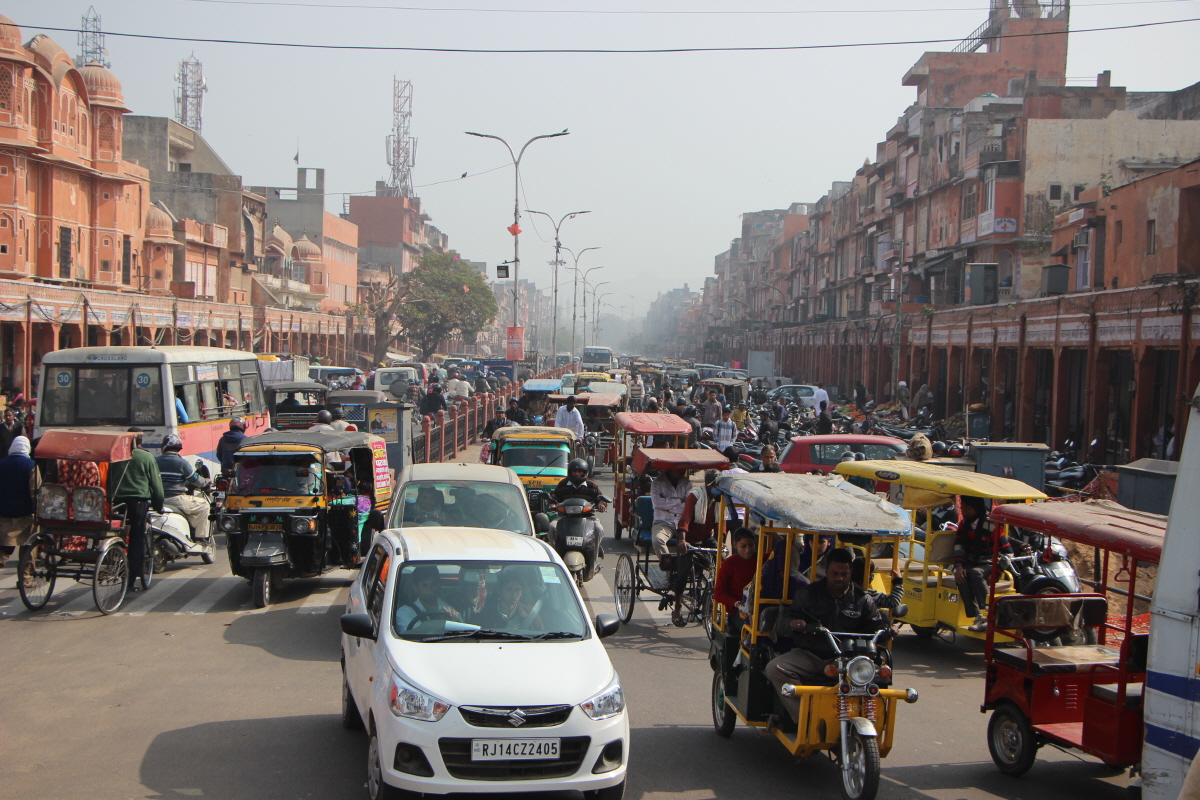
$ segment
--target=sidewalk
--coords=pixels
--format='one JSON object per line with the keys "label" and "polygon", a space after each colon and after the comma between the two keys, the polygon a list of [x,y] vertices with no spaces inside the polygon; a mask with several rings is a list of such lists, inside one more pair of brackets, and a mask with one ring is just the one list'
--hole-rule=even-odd
{"label": "sidewalk", "polygon": [[464,450],[462,450],[453,458],[446,463],[479,463],[479,459],[482,443],[469,444]]}

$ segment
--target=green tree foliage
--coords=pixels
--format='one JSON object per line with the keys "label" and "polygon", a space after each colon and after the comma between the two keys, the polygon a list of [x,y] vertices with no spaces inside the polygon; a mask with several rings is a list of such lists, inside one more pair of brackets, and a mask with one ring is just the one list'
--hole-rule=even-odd
{"label": "green tree foliage", "polygon": [[421,360],[428,360],[442,341],[456,336],[471,342],[479,331],[493,321],[497,313],[497,306],[493,293],[479,272],[460,260],[456,253],[429,253],[423,256],[418,267],[402,277],[403,300],[394,313],[400,335],[405,335],[421,351]]}
{"label": "green tree foliage", "polygon": [[398,333],[394,323],[397,312],[404,302],[406,289],[398,275],[388,275],[386,282],[372,282],[366,284],[360,294],[364,298],[362,302],[347,305],[347,310],[350,315],[367,320],[374,328],[375,342],[371,365],[373,367],[386,363],[387,354],[396,338]]}

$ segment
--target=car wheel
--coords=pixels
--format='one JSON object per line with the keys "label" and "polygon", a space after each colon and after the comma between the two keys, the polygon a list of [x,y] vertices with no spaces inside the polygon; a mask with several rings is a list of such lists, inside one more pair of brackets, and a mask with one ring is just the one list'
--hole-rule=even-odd
{"label": "car wheel", "polygon": [[342,701],[341,715],[342,717],[342,723],[345,728],[352,730],[358,730],[363,728],[364,724],[360,712],[352,695],[343,666]]}
{"label": "car wheel", "polygon": [[988,744],[990,753],[997,767],[1006,774],[1013,776],[1020,776],[1029,770],[1035,761],[1038,745],[1035,735],[1027,717],[1014,704],[1006,703],[993,711],[988,726]]}
{"label": "car wheel", "polygon": [[619,784],[601,789],[585,791],[583,796],[589,800],[622,800],[624,795],[626,782],[623,780]]}
{"label": "car wheel", "polygon": [[370,800],[413,800],[421,796],[419,793],[412,792],[389,785],[384,780],[380,758],[378,734],[373,729],[369,737],[368,755],[368,776],[367,787]]}

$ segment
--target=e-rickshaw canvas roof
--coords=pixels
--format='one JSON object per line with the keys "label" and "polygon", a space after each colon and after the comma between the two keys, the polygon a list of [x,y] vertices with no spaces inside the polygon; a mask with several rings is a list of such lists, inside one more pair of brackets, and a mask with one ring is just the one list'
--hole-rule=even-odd
{"label": "e-rickshaw canvas roof", "polygon": [[726,387],[746,387],[746,381],[730,378],[706,378],[699,381],[702,386],[718,385]]}
{"label": "e-rickshaw canvas roof", "polygon": [[588,384],[582,391],[586,393],[625,395],[628,391],[628,387],[621,383],[609,381],[596,381]]}
{"label": "e-rickshaw canvas roof", "polygon": [[324,394],[330,391],[326,385],[320,383],[309,381],[300,381],[298,382],[293,382],[271,383],[264,386],[265,392],[282,393],[300,392],[307,393],[317,393]]}
{"label": "e-rickshaw canvas roof", "polygon": [[991,510],[990,518],[995,521],[1023,528],[1130,556],[1140,561],[1156,564],[1160,563],[1168,517],[1131,510],[1111,501],[1092,500],[1080,503],[1060,502],[997,505]]}
{"label": "e-rickshaw canvas roof", "polygon": [[383,438],[364,432],[340,431],[303,431],[301,432],[283,432],[264,434],[244,439],[237,452],[241,455],[244,451],[265,452],[307,448],[327,452],[345,450],[384,442]]}
{"label": "e-rickshaw canvas roof", "polygon": [[573,444],[578,440],[575,434],[571,429],[549,426],[507,426],[496,429],[491,437],[493,441],[502,442],[508,439],[556,439],[568,441]]}
{"label": "e-rickshaw canvas roof", "polygon": [[131,432],[117,432],[63,429],[50,429],[44,433],[38,442],[34,454],[34,458],[48,458],[109,463],[114,463],[132,459],[133,442],[138,434]]}
{"label": "e-rickshaw canvas roof", "polygon": [[672,414],[665,414],[634,412],[619,412],[615,417],[617,425],[628,433],[638,435],[683,435],[692,433],[692,428],[690,424],[681,418]]}
{"label": "e-rickshaw canvas roof", "polygon": [[522,387],[522,391],[529,392],[545,392],[550,393],[557,392],[562,386],[562,379],[531,379],[524,382]]}
{"label": "e-rickshaw canvas roof", "polygon": [[814,533],[855,533],[889,537],[906,537],[911,534],[912,524],[908,513],[901,508],[834,475],[821,476],[778,473],[725,475],[718,479],[717,488],[735,503],[745,505],[776,527],[786,527]]}
{"label": "e-rickshaw canvas roof", "polygon": [[953,468],[912,461],[886,460],[865,460],[839,463],[833,470],[839,474],[878,479],[946,495],[968,495],[1007,501],[1048,499],[1044,493],[1018,480],[970,472]]}
{"label": "e-rickshaw canvas roof", "polygon": [[586,392],[581,395],[576,395],[577,405],[581,404],[591,407],[616,407],[620,405],[622,401],[622,396],[617,394],[605,393],[594,393]]}
{"label": "e-rickshaw canvas roof", "polygon": [[388,395],[381,391],[375,390],[340,390],[329,392],[326,398],[328,404],[335,405],[370,405],[386,403],[392,400]]}
{"label": "e-rickshaw canvas roof", "polygon": [[697,449],[645,448],[638,447],[634,455],[633,467],[636,472],[643,474],[650,469],[661,470],[681,470],[724,469],[728,467],[728,460],[720,453],[713,450]]}

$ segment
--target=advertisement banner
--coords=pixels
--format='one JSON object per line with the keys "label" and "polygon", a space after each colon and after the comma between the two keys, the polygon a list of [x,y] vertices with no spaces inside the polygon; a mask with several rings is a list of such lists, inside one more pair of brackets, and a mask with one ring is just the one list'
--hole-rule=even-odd
{"label": "advertisement banner", "polygon": [[507,327],[507,346],[506,359],[512,361],[520,361],[524,360],[524,327]]}
{"label": "advertisement banner", "polygon": [[397,408],[373,408],[368,413],[368,425],[370,433],[382,437],[385,442],[394,443],[398,442],[397,433]]}

